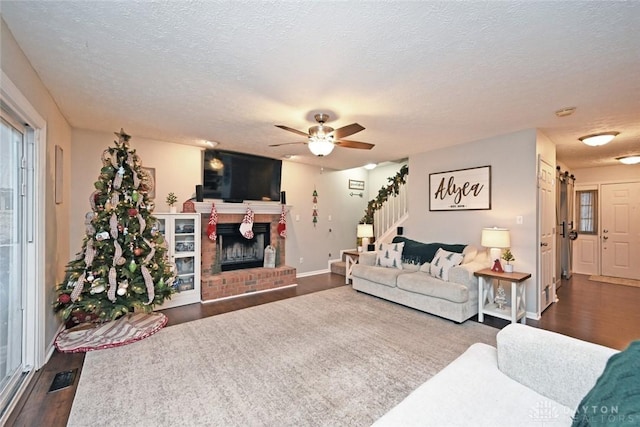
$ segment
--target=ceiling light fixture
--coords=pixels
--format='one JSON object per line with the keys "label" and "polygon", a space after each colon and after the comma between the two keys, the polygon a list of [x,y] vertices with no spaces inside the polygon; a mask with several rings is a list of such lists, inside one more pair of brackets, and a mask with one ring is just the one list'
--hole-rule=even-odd
{"label": "ceiling light fixture", "polygon": [[620,132],[604,132],[602,133],[593,134],[577,138],[582,142],[587,145],[592,146],[599,146],[604,145],[608,143],[616,137]]}
{"label": "ceiling light fixture", "polygon": [[332,136],[323,137],[315,136],[309,137],[308,147],[311,152],[315,155],[320,157],[329,155],[333,151],[334,147],[333,138]]}
{"label": "ceiling light fixture", "polygon": [[375,163],[369,163],[364,166],[364,168],[367,170],[372,170],[376,168],[377,166],[377,164]]}
{"label": "ceiling light fixture", "polygon": [[205,139],[204,144],[209,146],[211,147],[214,147],[218,145],[218,142],[207,140],[206,141]]}
{"label": "ceiling light fixture", "polygon": [[619,161],[624,164],[628,165],[632,165],[639,164],[640,162],[640,154],[636,154],[638,155],[632,155],[615,158]]}

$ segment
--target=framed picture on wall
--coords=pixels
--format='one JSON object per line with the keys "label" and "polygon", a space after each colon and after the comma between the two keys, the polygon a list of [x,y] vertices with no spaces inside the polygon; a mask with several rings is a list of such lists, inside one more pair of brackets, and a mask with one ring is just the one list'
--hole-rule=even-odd
{"label": "framed picture on wall", "polygon": [[476,210],[487,210],[491,209],[491,165],[473,168],[456,170],[429,174],[429,211]]}
{"label": "framed picture on wall", "polygon": [[364,190],[365,186],[365,182],[360,180],[357,180],[349,179],[348,183],[348,187],[349,189],[358,190]]}
{"label": "framed picture on wall", "polygon": [[55,190],[54,188],[55,196],[55,203],[59,204],[63,203],[63,163],[64,159],[62,146],[55,145]]}
{"label": "framed picture on wall", "polygon": [[156,179],[156,175],[155,168],[141,167],[142,170],[145,175],[146,176],[142,179],[147,187],[148,195],[150,199],[155,199],[156,195],[156,190],[155,192],[156,184],[155,186]]}

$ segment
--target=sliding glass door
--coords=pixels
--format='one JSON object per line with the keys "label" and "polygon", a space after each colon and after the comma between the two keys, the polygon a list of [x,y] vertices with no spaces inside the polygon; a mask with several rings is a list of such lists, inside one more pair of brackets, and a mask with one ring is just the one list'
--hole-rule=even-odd
{"label": "sliding glass door", "polygon": [[25,229],[23,201],[26,189],[23,185],[25,181],[24,154],[24,128],[2,112],[0,135],[0,415],[4,410],[22,377],[24,366],[24,335],[23,314],[24,280]]}

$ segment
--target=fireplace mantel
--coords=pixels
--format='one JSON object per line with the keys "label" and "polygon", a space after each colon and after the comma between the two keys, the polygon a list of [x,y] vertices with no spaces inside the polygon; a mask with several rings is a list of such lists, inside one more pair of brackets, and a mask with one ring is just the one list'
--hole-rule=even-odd
{"label": "fireplace mantel", "polygon": [[[249,206],[255,214],[280,214],[282,210],[282,205],[278,202],[249,201],[238,203],[234,203],[224,202],[218,199],[205,199],[205,202],[193,202],[196,213],[209,214],[211,211],[211,206],[212,202],[215,203],[218,214],[244,214]],[[289,211],[291,207],[289,206],[285,206],[286,210]]]}

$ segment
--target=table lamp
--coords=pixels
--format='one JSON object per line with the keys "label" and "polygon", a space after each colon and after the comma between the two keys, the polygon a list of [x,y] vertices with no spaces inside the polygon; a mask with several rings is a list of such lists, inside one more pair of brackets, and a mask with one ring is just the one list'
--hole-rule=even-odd
{"label": "table lamp", "polygon": [[490,249],[490,256],[494,263],[491,270],[495,272],[504,272],[500,263],[501,251],[502,249],[510,247],[510,235],[508,229],[494,227],[492,228],[483,228],[481,240],[481,245]]}
{"label": "table lamp", "polygon": [[357,237],[362,239],[362,246],[368,250],[368,246],[370,241],[370,238],[374,236],[373,229],[373,224],[357,224]]}

